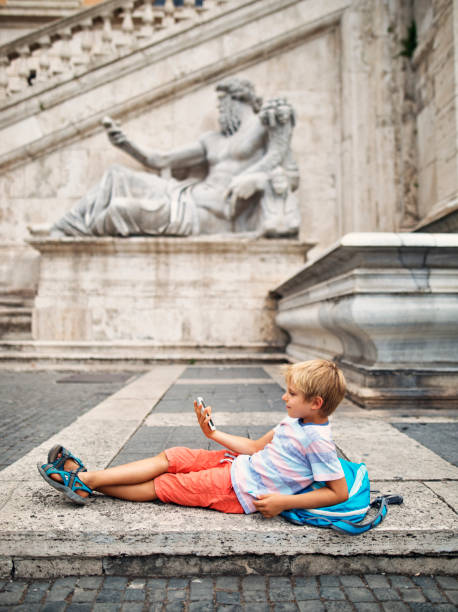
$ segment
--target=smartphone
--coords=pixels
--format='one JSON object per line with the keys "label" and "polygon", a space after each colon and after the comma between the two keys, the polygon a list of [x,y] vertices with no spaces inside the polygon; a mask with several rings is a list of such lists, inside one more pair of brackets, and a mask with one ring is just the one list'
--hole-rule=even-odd
{"label": "smartphone", "polygon": [[[197,404],[201,406],[201,414],[204,413],[206,406],[204,401],[202,397],[197,397]],[[215,431],[216,429],[216,427],[213,422],[211,418],[208,423],[209,426],[211,431]]]}

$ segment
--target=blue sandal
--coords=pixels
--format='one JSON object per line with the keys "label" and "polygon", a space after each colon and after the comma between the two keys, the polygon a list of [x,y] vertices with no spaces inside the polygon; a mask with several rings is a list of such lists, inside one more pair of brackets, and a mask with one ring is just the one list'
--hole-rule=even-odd
{"label": "blue sandal", "polygon": [[[38,471],[45,481],[57,490],[63,493],[73,502],[79,505],[84,505],[88,503],[90,497],[81,497],[76,491],[80,490],[88,492],[90,496],[93,492],[89,487],[82,482],[78,476],[79,471],[83,471],[81,467],[70,472],[56,469],[52,464],[37,464]],[[53,474],[57,474],[62,478],[62,482],[57,481],[49,477]]]}
{"label": "blue sandal", "polygon": [[[80,459],[76,457],[68,450],[61,445],[55,445],[49,450],[47,459],[49,464],[53,465],[57,470],[64,470],[65,463],[68,459],[72,459],[76,463],[78,464],[81,471],[87,471],[83,463]],[[61,457],[57,457],[59,453],[61,453]]]}

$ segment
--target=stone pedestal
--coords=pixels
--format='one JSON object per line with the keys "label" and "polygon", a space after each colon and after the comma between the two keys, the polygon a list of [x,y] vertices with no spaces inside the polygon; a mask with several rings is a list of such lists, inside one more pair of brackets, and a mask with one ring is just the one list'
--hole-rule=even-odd
{"label": "stone pedestal", "polygon": [[291,337],[286,351],[293,359],[306,359],[318,356],[337,360],[346,374],[350,397],[363,406],[419,406],[425,403],[429,406],[456,405],[458,392],[458,234],[426,234],[362,233],[345,235],[336,245],[276,289],[280,304],[276,321]]}
{"label": "stone pedestal", "polygon": [[293,240],[259,240],[221,236],[189,238],[162,238],[34,239],[29,242],[41,255],[39,286],[33,313],[32,335],[37,345],[49,343],[86,348],[88,356],[93,346],[118,347],[124,345],[146,347],[151,354],[168,352],[176,357],[207,349],[259,351],[276,351],[284,347],[285,335],[275,324],[276,301],[269,295],[269,291],[303,265],[309,245]]}

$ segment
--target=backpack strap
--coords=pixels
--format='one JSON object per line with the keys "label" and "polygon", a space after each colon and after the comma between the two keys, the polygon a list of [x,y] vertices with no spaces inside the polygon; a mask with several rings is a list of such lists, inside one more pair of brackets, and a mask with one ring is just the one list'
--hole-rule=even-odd
{"label": "backpack strap", "polygon": [[[380,503],[378,512],[371,520],[365,523],[360,523],[356,524],[346,520],[339,520],[338,522],[330,523],[330,527],[342,534],[349,535],[357,535],[365,532],[382,522],[387,512],[387,504],[385,498],[382,496]],[[374,507],[372,503],[370,507]]]}
{"label": "backpack strap", "polygon": [[379,496],[371,502],[370,506],[379,508],[377,514],[369,521],[365,523],[360,523],[356,524],[342,519],[337,522],[330,521],[328,526],[342,534],[349,535],[357,535],[365,532],[382,522],[387,513],[387,505],[402,504],[403,500],[402,496],[398,495]]}

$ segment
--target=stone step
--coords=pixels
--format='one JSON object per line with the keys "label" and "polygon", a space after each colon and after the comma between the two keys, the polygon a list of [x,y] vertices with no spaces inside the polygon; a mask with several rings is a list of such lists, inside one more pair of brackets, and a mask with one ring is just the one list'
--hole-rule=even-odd
{"label": "stone step", "polygon": [[6,308],[23,307],[24,305],[24,299],[20,297],[12,296],[0,296],[0,308]]}
{"label": "stone step", "polygon": [[[329,530],[291,525],[279,516],[268,521],[259,515],[227,515],[205,509],[180,507],[167,504],[122,502],[98,495],[83,508],[75,507],[42,481],[35,467],[46,455],[51,446],[58,443],[70,448],[95,470],[110,465],[128,445],[136,445],[138,452],[146,451],[145,436],[136,436],[146,429],[157,443],[177,443],[183,435],[192,435],[196,447],[202,444],[199,432],[177,413],[169,412],[170,398],[164,397],[170,391],[177,401],[188,395],[183,387],[193,385],[192,392],[204,383],[192,377],[184,364],[155,366],[13,464],[1,471],[0,577],[44,578],[69,575],[188,576],[209,574],[309,575],[367,573],[456,574],[458,570],[457,545],[457,522],[453,499],[458,470],[424,447],[413,442],[398,462],[395,453],[382,453],[382,442],[388,436],[388,448],[405,448],[410,438],[394,431],[392,426],[377,417],[368,422],[367,412],[354,406],[344,406],[335,428],[342,428],[338,443],[350,460],[357,460],[353,433],[361,431],[361,438],[368,441],[362,449],[372,480],[373,494],[395,492],[404,495],[404,505],[392,507],[381,525],[360,537],[342,536]],[[268,389],[264,389],[257,370],[244,372],[252,399],[256,396],[264,408],[262,418],[252,410],[220,412],[222,427],[248,420],[269,428],[278,418],[277,412],[266,412],[263,398],[281,393],[271,382],[277,380],[271,366],[265,368],[272,379],[265,379]],[[227,396],[227,381],[220,377],[221,403]],[[402,465],[403,480],[399,480],[399,465]],[[193,408],[183,410],[190,416]],[[250,376],[258,382],[249,384]]]}
{"label": "stone step", "polygon": [[0,298],[0,338],[3,340],[26,340],[31,339],[32,308],[23,306],[24,302],[19,298]]}
{"label": "stone step", "polygon": [[35,367],[42,369],[50,368],[87,370],[89,363],[91,368],[102,370],[111,369],[123,369],[134,370],[154,364],[165,363],[218,363],[222,364],[238,362],[245,363],[283,363],[288,360],[280,347],[255,346],[250,348],[242,347],[211,347],[159,346],[146,342],[142,343],[130,342],[119,343],[63,342],[39,342],[28,339],[10,339],[3,337],[0,341],[0,369],[28,369],[32,361]]}

